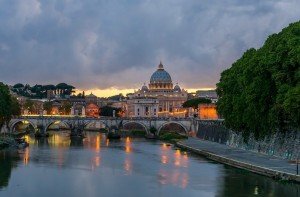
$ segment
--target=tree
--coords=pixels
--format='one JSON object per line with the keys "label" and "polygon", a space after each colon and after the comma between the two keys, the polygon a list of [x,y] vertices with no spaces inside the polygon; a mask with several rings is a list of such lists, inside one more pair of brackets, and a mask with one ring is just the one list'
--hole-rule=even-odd
{"label": "tree", "polygon": [[272,132],[279,131],[286,131],[291,127],[299,128],[300,124],[300,117],[299,113],[300,109],[300,55],[300,21],[290,25],[279,33],[269,36],[264,45],[259,49],[250,49],[244,53],[242,57],[238,60],[228,69],[222,72],[220,81],[217,85],[217,93],[219,97],[217,105],[218,111],[225,119],[226,126],[237,131],[242,131],[247,135],[252,132],[258,137],[262,137]]}
{"label": "tree", "polygon": [[191,108],[197,109],[199,104],[207,104],[211,103],[211,100],[206,98],[193,98],[195,99],[186,100],[188,101],[184,102],[182,106],[186,108],[193,107]]}
{"label": "tree", "polygon": [[108,101],[109,100],[119,101],[125,98],[123,95],[124,94],[119,93],[121,94],[115,95],[108,97]]}
{"label": "tree", "polygon": [[15,116],[19,116],[21,113],[21,109],[20,105],[18,101],[15,97],[11,96],[11,115]]}
{"label": "tree", "polygon": [[66,101],[64,101],[61,106],[59,110],[61,110],[59,111],[66,115],[71,113],[72,104],[70,102]]}
{"label": "tree", "polygon": [[19,115],[20,113],[20,107],[18,102],[16,98],[15,98],[10,95],[8,86],[0,82],[0,131],[5,123],[7,126],[10,120],[13,115]]}
{"label": "tree", "polygon": [[24,108],[28,110],[29,112],[33,113],[34,111],[34,102],[29,99],[27,99],[24,104]]}
{"label": "tree", "polygon": [[122,111],[122,110],[121,108],[117,108],[109,106],[105,106],[101,108],[100,112],[100,116],[113,116],[113,111],[115,111],[115,116],[119,116],[120,115],[120,111]]}
{"label": "tree", "polygon": [[52,102],[50,101],[46,101],[48,102],[44,102],[43,105],[43,109],[46,110],[47,114],[50,114],[52,109]]}
{"label": "tree", "polygon": [[22,88],[24,88],[24,85],[20,83],[18,83],[14,85],[13,88],[17,89]]}

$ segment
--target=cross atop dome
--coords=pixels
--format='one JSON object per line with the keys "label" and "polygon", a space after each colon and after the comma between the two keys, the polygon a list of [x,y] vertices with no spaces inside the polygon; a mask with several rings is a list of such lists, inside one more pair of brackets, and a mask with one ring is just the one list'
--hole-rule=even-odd
{"label": "cross atop dome", "polygon": [[164,69],[163,66],[162,62],[160,60],[160,64],[158,65],[158,69],[163,70]]}

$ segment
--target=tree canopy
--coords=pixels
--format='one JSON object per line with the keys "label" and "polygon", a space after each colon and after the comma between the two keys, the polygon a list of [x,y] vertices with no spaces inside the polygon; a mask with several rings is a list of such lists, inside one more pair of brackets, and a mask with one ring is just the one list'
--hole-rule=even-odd
{"label": "tree canopy", "polygon": [[20,113],[20,107],[18,102],[15,98],[10,95],[8,86],[0,82],[0,130],[5,123],[8,123],[13,115],[19,115]]}
{"label": "tree canopy", "polygon": [[188,101],[184,102],[182,106],[186,108],[191,107],[195,109],[198,108],[198,105],[203,103],[206,104],[211,103],[211,100],[206,98],[193,98],[195,99],[186,100]]}
{"label": "tree canopy", "polygon": [[37,98],[41,99],[43,98],[47,98],[47,91],[50,90],[62,90],[61,92],[61,96],[64,97],[71,95],[73,92],[74,87],[65,83],[60,83],[56,85],[57,86],[51,84],[47,85],[41,85],[37,84],[31,87],[29,84],[24,85],[20,83],[18,83],[13,86],[12,91],[13,91],[19,95],[24,96],[30,98]]}
{"label": "tree canopy", "polygon": [[115,116],[118,117],[119,115],[120,110],[121,112],[121,108],[117,108],[109,106],[105,106],[101,108],[100,112],[100,116],[113,116],[113,111],[115,111]]}
{"label": "tree canopy", "polygon": [[291,127],[299,129],[300,121],[300,71],[299,67],[300,63],[300,22],[296,22],[283,29],[280,33],[271,35],[260,49],[250,49],[244,53],[242,57],[233,64],[232,67],[222,72],[220,81],[217,85],[217,92],[219,99],[217,105],[218,111],[225,119],[225,124],[230,128],[238,131],[242,131],[247,134],[253,132],[256,137],[262,137],[270,132],[281,131],[285,131]]}

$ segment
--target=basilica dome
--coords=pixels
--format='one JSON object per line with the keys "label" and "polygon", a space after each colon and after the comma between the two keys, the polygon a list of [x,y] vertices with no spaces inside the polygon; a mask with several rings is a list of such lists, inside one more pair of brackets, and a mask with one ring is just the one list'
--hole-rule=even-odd
{"label": "basilica dome", "polygon": [[160,62],[159,66],[158,64],[158,69],[153,73],[150,79],[149,89],[152,91],[171,91],[173,88],[172,80],[170,74],[166,71],[165,71],[162,63]]}
{"label": "basilica dome", "polygon": [[165,71],[161,62],[160,63],[157,70],[153,73],[150,79],[150,83],[172,83],[172,80],[170,74],[166,71]]}

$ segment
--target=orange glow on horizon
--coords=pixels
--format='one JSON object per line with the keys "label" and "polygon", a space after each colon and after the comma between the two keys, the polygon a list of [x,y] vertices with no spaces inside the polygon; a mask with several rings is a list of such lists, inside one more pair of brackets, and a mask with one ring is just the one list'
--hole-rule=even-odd
{"label": "orange glow on horizon", "polygon": [[[121,93],[121,94],[125,95],[129,93],[135,93],[133,92],[137,90],[140,88],[132,89],[121,89],[113,87],[112,88],[102,89],[86,89],[88,90],[77,89],[75,90],[75,94],[81,93],[84,91],[85,91],[85,95],[92,93],[97,96],[100,97],[107,97],[119,94]],[[187,89],[183,88],[186,90],[190,93],[194,93],[198,90],[210,90],[215,89],[215,87],[213,88],[185,88]],[[142,87],[142,84],[141,85]]]}

